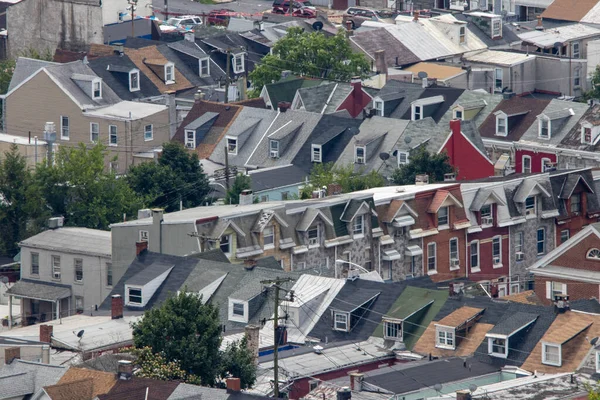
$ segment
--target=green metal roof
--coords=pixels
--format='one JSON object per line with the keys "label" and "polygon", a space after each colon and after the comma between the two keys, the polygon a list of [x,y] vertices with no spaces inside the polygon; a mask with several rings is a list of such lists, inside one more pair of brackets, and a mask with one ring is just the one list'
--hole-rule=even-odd
{"label": "green metal roof", "polygon": [[[416,287],[408,286],[385,314],[386,317],[397,319],[405,320],[404,329],[404,343],[408,350],[412,348],[427,327],[443,306],[448,296],[448,291],[424,289]],[[379,323],[372,336],[379,337],[383,337],[383,323]]]}

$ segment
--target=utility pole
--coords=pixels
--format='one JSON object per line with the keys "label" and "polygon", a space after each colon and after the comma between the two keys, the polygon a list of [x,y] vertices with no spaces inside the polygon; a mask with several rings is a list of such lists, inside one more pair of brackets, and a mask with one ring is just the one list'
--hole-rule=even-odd
{"label": "utility pole", "polygon": [[[229,175],[229,171],[228,152],[228,148],[229,147],[225,146],[225,176],[226,188],[228,192],[230,188]],[[227,94],[226,97],[227,99]]]}
{"label": "utility pole", "polygon": [[[293,301],[293,291],[284,289],[282,289],[279,285],[293,280],[290,278],[281,278],[277,277],[273,280],[260,281],[263,284],[269,284],[273,285],[274,289],[275,302],[274,307],[274,315],[273,319],[274,325],[274,351],[273,355],[274,369],[274,398],[279,398],[279,382],[278,359],[278,350],[279,340],[278,333],[279,319],[280,319],[278,310],[279,304],[279,300],[280,289],[290,293],[291,301]],[[283,317],[283,319],[287,319],[287,314]]]}
{"label": "utility pole", "polygon": [[134,37],[135,37],[134,28],[135,10],[136,12],[137,4],[138,0],[129,0],[128,3],[130,5],[131,11],[131,17],[132,15],[131,22],[131,27],[132,31],[131,36]]}
{"label": "utility pole", "polygon": [[231,49],[228,48],[226,52],[226,73],[225,90],[224,103],[228,103],[228,92],[230,83],[230,79],[231,59]]}
{"label": "utility pole", "polygon": [[164,19],[167,20],[168,20],[169,13],[168,12],[168,0],[164,0],[164,11],[163,9]]}

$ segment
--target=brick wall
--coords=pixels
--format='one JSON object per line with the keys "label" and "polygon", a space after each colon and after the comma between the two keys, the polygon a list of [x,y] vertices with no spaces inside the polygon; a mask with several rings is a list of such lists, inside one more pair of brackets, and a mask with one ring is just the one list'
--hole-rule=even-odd
{"label": "brick wall", "polygon": [[552,265],[567,267],[577,269],[596,271],[600,269],[600,260],[589,260],[586,258],[588,250],[592,248],[600,248],[600,239],[592,234],[573,247],[553,261]]}
{"label": "brick wall", "polygon": [[[429,275],[434,282],[446,281],[465,276],[465,268],[468,263],[465,253],[465,235],[464,230],[459,230],[448,229],[441,230],[438,234],[423,238],[423,262],[424,274],[428,274],[428,243],[436,242],[437,273]],[[459,269],[450,271],[449,242],[451,238],[458,238],[459,265]]]}
{"label": "brick wall", "polygon": [[563,283],[567,285],[567,293],[569,296],[571,301],[582,299],[599,298],[600,286],[596,284],[580,282],[570,280],[536,276],[535,277],[535,292],[539,299],[546,305],[552,305],[552,300],[546,298],[546,282],[550,281]]}

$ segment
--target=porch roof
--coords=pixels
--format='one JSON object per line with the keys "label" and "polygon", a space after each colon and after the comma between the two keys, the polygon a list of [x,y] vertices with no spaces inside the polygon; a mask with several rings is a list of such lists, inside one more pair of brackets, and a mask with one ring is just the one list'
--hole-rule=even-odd
{"label": "porch roof", "polygon": [[53,283],[44,283],[26,279],[22,279],[14,284],[11,288],[7,290],[7,294],[14,296],[55,302],[64,298],[67,298],[71,296],[71,290],[70,286]]}

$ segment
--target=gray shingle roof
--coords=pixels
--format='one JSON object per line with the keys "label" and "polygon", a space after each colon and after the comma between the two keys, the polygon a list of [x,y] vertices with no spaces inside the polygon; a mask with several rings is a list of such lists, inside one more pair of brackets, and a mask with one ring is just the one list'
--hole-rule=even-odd
{"label": "gray shingle roof", "polygon": [[155,262],[129,279],[125,283],[128,285],[138,285],[142,286],[148,283],[174,267],[174,264],[170,263]]}
{"label": "gray shingle roof", "polygon": [[99,256],[104,257],[111,257],[111,232],[85,228],[64,227],[56,229],[44,231],[21,242],[20,246],[65,252]]}
{"label": "gray shingle roof", "polygon": [[0,399],[12,399],[18,396],[25,396],[36,392],[44,387],[56,384],[68,369],[68,367],[51,365],[34,362],[15,360],[10,364],[4,365],[0,370]]}
{"label": "gray shingle roof", "polygon": [[206,112],[201,116],[187,125],[186,124],[185,129],[195,130],[202,126],[206,123],[213,119],[217,119],[215,118],[220,114],[213,112]]}
{"label": "gray shingle roof", "polygon": [[12,76],[8,90],[8,93],[40,69],[47,66],[52,65],[57,65],[57,63],[23,57],[18,57],[16,64],[15,69]]}
{"label": "gray shingle roof", "polygon": [[493,327],[488,333],[489,334],[505,335],[508,336],[512,334],[533,322],[538,318],[537,314],[522,312],[516,312],[509,317],[511,318],[504,319]]}
{"label": "gray shingle roof", "polygon": [[[520,141],[529,141],[544,145],[555,145],[560,143],[571,130],[579,121],[590,106],[584,103],[570,102],[554,99],[545,107],[541,114],[554,117],[555,113],[560,118],[552,121],[551,126],[551,136],[548,140],[539,138],[539,129],[537,121],[531,125],[527,131],[522,135]],[[572,108],[573,114],[568,112]]]}
{"label": "gray shingle roof", "polygon": [[71,290],[70,286],[49,282],[40,282],[27,279],[22,279],[15,283],[11,288],[7,290],[7,293],[17,296],[42,300],[55,301],[58,299],[66,298],[71,296]]}
{"label": "gray shingle roof", "polygon": [[255,193],[258,192],[272,189],[296,184],[303,183],[308,175],[308,173],[294,165],[285,166],[285,167],[261,170],[260,169],[250,174],[252,181],[252,189]]}
{"label": "gray shingle roof", "polygon": [[325,82],[317,86],[298,89],[297,93],[301,97],[303,106],[305,111],[321,113],[327,103],[327,100],[335,89],[338,84],[336,83],[331,83]]}

